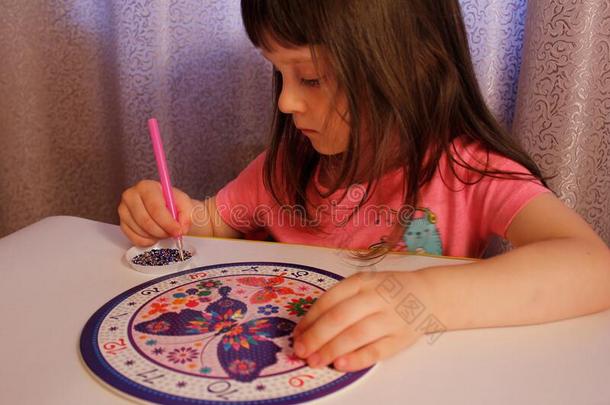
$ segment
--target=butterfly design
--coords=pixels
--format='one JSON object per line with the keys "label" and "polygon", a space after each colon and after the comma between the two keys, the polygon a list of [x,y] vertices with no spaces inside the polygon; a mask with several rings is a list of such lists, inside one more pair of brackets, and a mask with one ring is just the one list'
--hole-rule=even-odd
{"label": "butterfly design", "polygon": [[134,326],[135,330],[143,333],[162,336],[188,336],[213,334],[202,350],[201,357],[209,343],[217,337],[221,337],[217,349],[217,356],[220,364],[226,373],[233,379],[243,382],[249,382],[257,378],[263,369],[277,363],[277,354],[282,349],[270,339],[289,335],[293,330],[296,323],[288,319],[280,317],[265,317],[253,319],[246,322],[240,323],[247,311],[247,306],[242,301],[228,297],[232,287],[224,286],[218,289],[221,298],[209,304],[204,312],[191,309],[185,309],[178,312],[166,312],[152,320],[139,323]]}
{"label": "butterfly design", "polygon": [[238,282],[244,285],[261,288],[250,297],[250,303],[255,304],[264,304],[278,298],[278,295],[285,295],[292,294],[302,296],[303,294],[298,293],[289,287],[280,286],[285,280],[282,274],[272,277],[242,277],[237,279]]}

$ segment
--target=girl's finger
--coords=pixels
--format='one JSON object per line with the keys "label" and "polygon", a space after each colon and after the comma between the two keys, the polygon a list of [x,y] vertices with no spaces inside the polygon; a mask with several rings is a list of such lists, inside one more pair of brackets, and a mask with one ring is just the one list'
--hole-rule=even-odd
{"label": "girl's finger", "polygon": [[327,311],[321,314],[309,327],[301,332],[295,339],[294,348],[297,355],[304,358],[317,351],[327,343],[353,325],[363,321],[368,316],[382,309],[371,293],[355,294],[329,307]]}
{"label": "girl's finger", "polygon": [[[141,200],[148,214],[153,221],[154,225],[151,224],[151,229],[160,230],[165,236],[162,237],[166,238],[169,236],[179,236],[181,229],[180,224],[176,221],[167,207],[166,207],[164,198],[160,198],[158,193],[152,190],[147,190],[142,193],[142,198]],[[152,234],[156,236],[158,234],[154,233]]]}
{"label": "girl's finger", "polygon": [[121,222],[120,227],[123,232],[134,245],[144,247],[150,246],[156,243],[156,240],[139,236],[139,235],[126,225],[125,222]]}
{"label": "girl's finger", "polygon": [[295,337],[297,337],[305,331],[324,313],[330,308],[342,301],[356,294],[360,291],[359,275],[355,275],[343,280],[331,288],[322,295],[299,322],[293,332]]}
{"label": "girl's finger", "polygon": [[121,203],[118,208],[119,216],[121,220],[121,223],[125,223],[126,226],[134,233],[140,237],[147,239],[151,239],[151,235],[144,231],[135,221],[127,205],[123,203]]}
{"label": "girl's finger", "polygon": [[146,199],[143,195],[142,199],[140,195],[136,195],[130,202],[128,207],[135,221],[140,227],[144,231],[148,234],[158,239],[163,239],[172,236],[169,232],[166,231],[163,224],[158,223],[158,217],[163,217],[163,211],[174,223],[174,228],[179,229],[179,225],[173,219],[169,213],[163,202],[151,202],[145,203]]}
{"label": "girl's finger", "polygon": [[174,193],[175,201],[177,206],[176,208],[178,211],[178,220],[180,227],[180,231],[184,234],[188,233],[191,226],[192,220],[191,216],[193,211],[193,203],[189,196],[177,189],[174,189]]}
{"label": "girl's finger", "polygon": [[371,366],[379,361],[389,357],[394,354],[404,349],[414,343],[417,339],[416,335],[409,336],[399,335],[393,335],[380,338],[376,341],[366,346],[348,354],[342,356],[335,360],[333,364],[336,369],[343,372],[349,372],[361,370]]}
{"label": "girl's finger", "polygon": [[307,360],[310,367],[323,367],[335,361],[338,357],[348,354],[391,334],[394,332],[392,325],[395,321],[391,316],[381,312],[376,312],[355,323],[337,335],[309,357]]}

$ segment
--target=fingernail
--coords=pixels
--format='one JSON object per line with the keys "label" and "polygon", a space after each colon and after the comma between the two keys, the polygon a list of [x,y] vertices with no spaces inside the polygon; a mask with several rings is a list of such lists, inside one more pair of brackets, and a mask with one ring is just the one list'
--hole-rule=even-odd
{"label": "fingernail", "polygon": [[308,357],[307,361],[309,366],[313,368],[317,367],[319,364],[321,359],[319,354],[317,353],[315,353]]}
{"label": "fingernail", "polygon": [[297,356],[302,357],[305,353],[305,346],[300,342],[295,342],[294,345],[294,351]]}

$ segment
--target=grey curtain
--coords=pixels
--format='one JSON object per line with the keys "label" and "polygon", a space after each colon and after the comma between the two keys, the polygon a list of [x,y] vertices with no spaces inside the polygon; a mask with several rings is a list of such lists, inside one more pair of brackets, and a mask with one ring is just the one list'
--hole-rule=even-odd
{"label": "grey curtain", "polygon": [[[212,195],[264,148],[270,118],[271,97],[270,70],[242,32],[238,0],[180,0],[176,1],[116,0],[0,0],[0,237],[49,215],[66,214],[117,223],[116,210],[121,191],[141,178],[157,178],[146,126],[147,117],[158,117],[175,185],[200,198]],[[606,241],[610,243],[610,124],[610,39],[610,0],[555,0],[527,2],[523,0],[461,0],[480,84],[494,113],[535,158],[546,175],[557,175],[549,182],[557,194],[586,218]]]}

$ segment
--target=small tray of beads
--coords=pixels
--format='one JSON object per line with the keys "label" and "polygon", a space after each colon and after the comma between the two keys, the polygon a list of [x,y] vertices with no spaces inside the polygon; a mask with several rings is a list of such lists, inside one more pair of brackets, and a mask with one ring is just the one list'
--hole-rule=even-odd
{"label": "small tray of beads", "polygon": [[154,245],[145,248],[137,247],[132,247],[126,251],[125,258],[129,265],[135,270],[144,273],[154,275],[167,274],[191,268],[196,266],[195,261],[196,251],[194,247],[184,242],[184,260],[181,260],[180,254],[176,242],[172,239],[168,239],[160,241]]}

